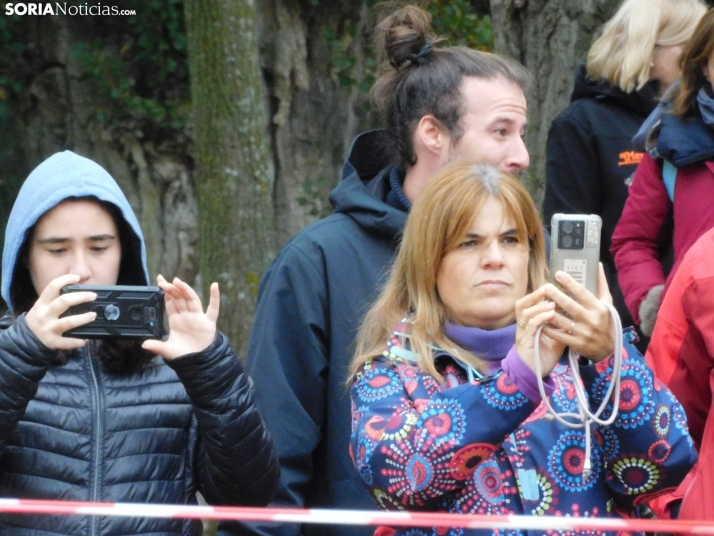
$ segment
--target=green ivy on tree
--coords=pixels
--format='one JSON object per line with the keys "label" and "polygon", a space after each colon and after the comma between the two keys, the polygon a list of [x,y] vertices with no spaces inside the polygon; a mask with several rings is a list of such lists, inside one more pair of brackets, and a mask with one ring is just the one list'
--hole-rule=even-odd
{"label": "green ivy on tree", "polygon": [[133,0],[127,8],[136,8],[137,16],[121,18],[106,16],[102,22],[107,28],[106,36],[96,37],[92,40],[78,43],[74,51],[76,58],[86,71],[102,103],[97,111],[99,120],[110,124],[133,122],[148,130],[157,129],[183,130],[188,122],[190,103],[188,75],[186,33],[182,0]]}
{"label": "green ivy on tree", "polygon": [[434,0],[427,8],[432,15],[435,32],[447,38],[449,45],[461,45],[480,50],[494,51],[494,36],[492,22],[490,16],[481,17],[477,14],[469,0]]}

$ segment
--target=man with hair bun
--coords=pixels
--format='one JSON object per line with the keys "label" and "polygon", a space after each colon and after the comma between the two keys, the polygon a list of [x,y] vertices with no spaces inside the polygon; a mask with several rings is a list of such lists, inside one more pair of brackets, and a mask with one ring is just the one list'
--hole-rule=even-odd
{"label": "man with hair bun", "polygon": [[[527,70],[516,62],[496,55],[461,47],[439,47],[439,40],[431,31],[431,17],[418,7],[406,6],[384,18],[377,27],[377,47],[383,58],[381,73],[371,93],[387,124],[384,130],[364,133],[356,138],[343,171],[343,180],[329,196],[336,212],[301,231],[280,252],[261,281],[259,300],[246,366],[258,389],[258,405],[275,439],[282,469],[280,491],[271,506],[374,509],[374,503],[355,470],[349,454],[351,412],[347,382],[355,336],[362,319],[384,281],[413,200],[417,198],[431,175],[447,163],[462,160],[487,163],[513,174],[528,167],[529,156],[523,141],[527,110],[525,92],[529,79]],[[374,531],[368,527],[274,524],[254,524],[236,529],[238,534],[287,535],[367,535]]]}

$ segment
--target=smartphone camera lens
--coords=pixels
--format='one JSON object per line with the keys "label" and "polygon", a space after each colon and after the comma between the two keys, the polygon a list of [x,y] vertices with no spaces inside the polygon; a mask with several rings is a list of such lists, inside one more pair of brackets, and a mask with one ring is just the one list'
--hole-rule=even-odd
{"label": "smartphone camera lens", "polygon": [[131,320],[136,321],[140,321],[142,316],[142,310],[138,307],[132,307],[129,312]]}
{"label": "smartphone camera lens", "polygon": [[558,243],[560,248],[568,250],[576,250],[583,249],[584,243],[584,221],[562,221],[559,226],[558,233]]}
{"label": "smartphone camera lens", "polygon": [[104,309],[104,316],[107,320],[112,321],[117,320],[120,315],[120,311],[119,307],[114,304],[108,304]]}

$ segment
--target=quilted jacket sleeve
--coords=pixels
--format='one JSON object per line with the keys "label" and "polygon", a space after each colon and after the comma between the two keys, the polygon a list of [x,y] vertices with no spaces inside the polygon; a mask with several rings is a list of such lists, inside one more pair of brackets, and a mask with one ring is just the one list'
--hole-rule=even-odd
{"label": "quilted jacket sleeve", "polygon": [[536,405],[517,389],[504,372],[481,383],[466,383],[439,390],[435,380],[410,363],[397,365],[391,360],[381,358],[365,364],[357,376],[351,391],[353,407],[353,423],[351,450],[356,467],[380,507],[393,510],[439,510],[445,497],[465,485],[480,461],[489,457],[497,448],[534,410]]}
{"label": "quilted jacket sleeve", "polygon": [[253,385],[227,338],[219,333],[211,346],[204,351],[168,361],[181,380],[193,404],[198,426],[199,436],[195,472],[200,492],[209,503],[220,505],[265,505],[270,501],[277,488],[280,471],[272,439],[256,407]]}
{"label": "quilted jacket sleeve", "polygon": [[2,319],[0,335],[0,450],[4,449],[8,437],[12,434],[30,402],[35,395],[40,381],[44,376],[49,366],[56,356],[56,351],[45,346],[34,334],[26,324],[24,314],[10,325],[8,316]]}
{"label": "quilted jacket sleeve", "polygon": [[619,280],[628,309],[637,323],[641,323],[639,313],[640,305],[651,288],[665,283],[665,274],[658,255],[658,237],[671,208],[671,203],[667,194],[658,164],[649,154],[645,154],[642,161],[638,167],[621,217],[613,234],[611,248],[615,261]]}
{"label": "quilted jacket sleeve", "polygon": [[[618,415],[612,425],[598,428],[596,433],[605,453],[606,481],[619,505],[630,511],[658,493],[678,486],[697,460],[696,450],[688,432],[686,418],[683,408],[665,385],[655,378],[654,374],[636,348],[628,342],[623,356],[622,377]],[[601,403],[612,379],[613,357],[594,365],[580,368],[591,402],[591,410],[596,409]],[[611,402],[603,414],[604,419],[611,414]]]}

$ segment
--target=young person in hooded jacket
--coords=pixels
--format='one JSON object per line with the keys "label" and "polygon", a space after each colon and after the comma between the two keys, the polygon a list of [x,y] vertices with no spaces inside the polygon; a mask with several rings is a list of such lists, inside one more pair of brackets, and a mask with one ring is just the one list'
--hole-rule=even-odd
{"label": "young person in hooded jacket", "polygon": [[[530,159],[522,138],[526,122],[526,101],[524,92],[530,77],[523,67],[507,58],[462,47],[439,47],[426,12],[409,5],[384,18],[377,28],[379,51],[386,59],[372,94],[386,121],[386,130],[361,134],[354,143],[343,173],[344,179],[329,196],[336,212],[299,232],[280,252],[261,281],[258,306],[245,367],[257,385],[259,407],[275,439],[282,471],[280,489],[271,506],[338,508],[375,508],[349,458],[350,402],[345,386],[356,332],[364,313],[381,286],[412,204],[434,171],[448,161],[461,159],[480,160],[514,173],[527,167]],[[291,535],[367,535],[373,531],[368,527],[332,526],[263,523],[237,527],[234,534]]]}
{"label": "young person in hooded jacket", "polygon": [[[564,291],[549,283],[543,233],[538,212],[525,187],[512,176],[486,165],[456,164],[437,171],[413,206],[390,277],[360,328],[353,366],[352,406],[353,426],[351,450],[358,471],[381,509],[500,515],[584,516],[598,518],[638,517],[638,507],[680,483],[696,460],[696,451],[688,433],[684,410],[665,386],[659,383],[635,346],[625,341],[622,362],[614,360],[615,323],[606,303],[612,303],[602,268],[597,297],[563,271],[554,275]],[[557,414],[579,414],[575,393],[580,386],[591,413],[607,400],[615,366],[622,372],[616,416],[609,425],[614,403],[610,398],[600,420],[585,429],[568,427],[551,416],[542,399],[547,398]],[[499,534],[499,530],[415,529],[380,527],[374,536],[450,535],[454,536]],[[578,354],[576,379],[568,359],[561,359],[567,346]],[[514,530],[528,536],[553,534],[554,530]]]}
{"label": "young person in hooded jacket", "polygon": [[[552,121],[546,148],[546,189],[543,207],[546,228],[550,230],[550,221],[554,213],[573,213],[596,214],[602,217],[601,257],[614,303],[625,326],[639,324],[639,317],[631,316],[619,285],[613,256],[610,250],[611,238],[628,196],[628,185],[644,153],[634,148],[632,138],[657,104],[657,100],[675,81],[680,73],[677,62],[684,46],[707,8],[702,0],[625,0],[611,19],[605,24],[602,34],[593,44],[588,52],[586,64],[578,69],[570,105]],[[663,231],[656,253],[663,258],[667,256],[672,243],[671,226]],[[645,326],[646,335],[651,335],[651,327]]]}
{"label": "young person in hooded jacket", "polygon": [[[255,406],[253,388],[227,338],[216,330],[220,292],[214,282],[205,313],[196,292],[178,278],[170,282],[159,276],[158,284],[164,291],[170,332],[167,340],[129,341],[107,340],[100,342],[62,336],[65,331],[89,323],[97,313],[61,316],[70,306],[96,299],[94,292],[59,293],[67,284],[148,285],[144,239],[136,217],[116,182],[101,166],[68,150],[49,157],[30,174],[19,192],[7,225],[2,263],[2,295],[9,307],[0,330],[0,496],[33,499],[57,499],[78,501],[195,504],[198,491],[211,505],[263,505],[269,502],[277,486],[279,469],[271,438]],[[0,519],[0,535],[201,535],[203,526],[199,520],[4,514]]]}
{"label": "young person in hooded jacket", "polygon": [[[674,96],[670,112],[663,114],[660,122],[650,133],[646,142],[648,150],[637,169],[632,187],[620,220],[613,234],[612,249],[626,303],[636,320],[654,327],[661,301],[686,252],[704,233],[714,226],[714,210],[710,201],[713,192],[714,168],[714,92],[712,84],[714,73],[714,11],[709,10],[699,23],[680,60],[682,75],[679,87]],[[674,222],[674,266],[667,276],[657,256],[656,239],[670,213]]]}

